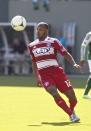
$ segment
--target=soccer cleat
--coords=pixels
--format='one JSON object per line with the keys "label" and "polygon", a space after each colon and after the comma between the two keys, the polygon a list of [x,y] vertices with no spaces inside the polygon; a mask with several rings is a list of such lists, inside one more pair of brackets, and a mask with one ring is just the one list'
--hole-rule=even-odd
{"label": "soccer cleat", "polygon": [[80,118],[78,117],[73,113],[70,117],[70,119],[73,123],[81,121],[80,120]]}
{"label": "soccer cleat", "polygon": [[87,99],[91,99],[91,96],[87,95],[83,95],[83,98]]}

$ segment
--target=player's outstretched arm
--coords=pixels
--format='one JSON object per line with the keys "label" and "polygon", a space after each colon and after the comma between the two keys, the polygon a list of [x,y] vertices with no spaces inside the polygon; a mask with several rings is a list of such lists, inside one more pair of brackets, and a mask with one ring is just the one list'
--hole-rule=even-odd
{"label": "player's outstretched arm", "polygon": [[71,65],[77,69],[81,70],[79,69],[81,69],[80,65],[77,64],[71,54],[67,52],[64,56],[64,57]]}

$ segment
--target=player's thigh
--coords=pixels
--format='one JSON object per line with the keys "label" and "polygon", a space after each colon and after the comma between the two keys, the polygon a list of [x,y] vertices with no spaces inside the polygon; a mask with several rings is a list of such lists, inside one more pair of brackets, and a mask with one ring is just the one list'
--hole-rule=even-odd
{"label": "player's thigh", "polygon": [[53,79],[49,76],[47,75],[43,75],[45,76],[39,76],[41,77],[41,81],[44,88],[45,86],[46,90],[47,88],[53,85],[55,85],[55,83]]}
{"label": "player's thigh", "polygon": [[54,92],[56,92],[57,88],[56,90],[55,82],[51,76],[47,73],[48,74],[43,73],[45,74],[40,74],[41,80],[41,82],[43,86],[49,93]]}

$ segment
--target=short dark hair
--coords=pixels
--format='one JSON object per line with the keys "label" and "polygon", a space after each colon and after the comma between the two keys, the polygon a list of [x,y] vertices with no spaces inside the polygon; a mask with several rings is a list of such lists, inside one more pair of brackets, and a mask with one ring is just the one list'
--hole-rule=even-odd
{"label": "short dark hair", "polygon": [[37,28],[40,26],[44,26],[47,30],[49,28],[48,24],[44,22],[40,22],[37,24]]}

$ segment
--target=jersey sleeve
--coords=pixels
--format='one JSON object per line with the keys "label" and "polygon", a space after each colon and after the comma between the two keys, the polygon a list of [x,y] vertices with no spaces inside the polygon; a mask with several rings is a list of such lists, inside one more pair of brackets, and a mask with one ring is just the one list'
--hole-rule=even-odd
{"label": "jersey sleeve", "polygon": [[87,60],[88,47],[88,45],[91,41],[91,33],[87,33],[81,45],[81,58],[79,59],[83,60]]}
{"label": "jersey sleeve", "polygon": [[83,44],[81,46],[81,58],[79,59],[83,60],[87,60],[87,46]]}
{"label": "jersey sleeve", "polygon": [[35,58],[32,52],[32,50],[31,46],[27,45],[27,48],[30,55],[32,61],[34,62],[35,60]]}
{"label": "jersey sleeve", "polygon": [[54,43],[54,47],[63,57],[66,53],[67,55],[67,51],[58,39],[55,39]]}

